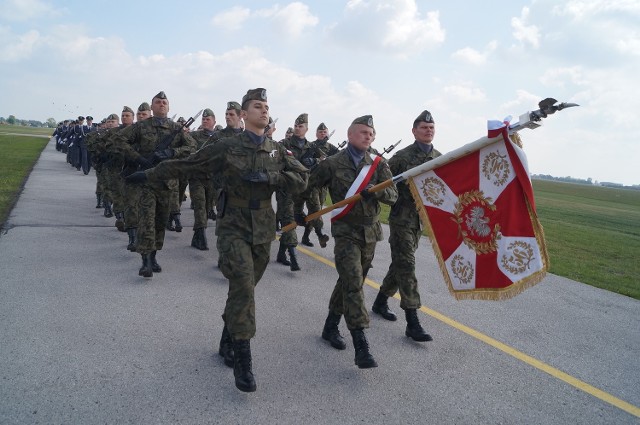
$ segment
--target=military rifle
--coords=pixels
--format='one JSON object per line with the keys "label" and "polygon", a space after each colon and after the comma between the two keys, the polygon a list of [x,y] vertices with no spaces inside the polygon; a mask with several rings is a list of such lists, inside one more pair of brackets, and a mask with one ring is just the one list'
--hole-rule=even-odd
{"label": "military rifle", "polygon": [[341,149],[345,147],[347,143],[347,140],[344,140],[344,141],[338,144],[338,148]]}
{"label": "military rifle", "polygon": [[392,151],[401,143],[402,139],[399,140],[399,141],[392,145],[384,149],[382,153],[379,154],[379,156],[384,156],[384,155],[389,153]]}

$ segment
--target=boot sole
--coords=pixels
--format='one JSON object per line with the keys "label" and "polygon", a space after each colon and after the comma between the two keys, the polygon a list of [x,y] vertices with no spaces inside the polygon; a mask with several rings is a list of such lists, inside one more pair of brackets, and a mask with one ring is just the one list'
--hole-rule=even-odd
{"label": "boot sole", "polygon": [[408,331],[405,331],[405,335],[413,340],[417,342],[424,342],[433,341],[433,338],[429,335],[428,334],[424,337],[415,337],[411,335]]}
{"label": "boot sole", "polygon": [[397,321],[397,317],[395,314],[391,315],[381,312],[376,306],[372,307],[372,311],[383,318],[388,321]]}
{"label": "boot sole", "polygon": [[322,339],[323,339],[330,343],[330,346],[338,350],[344,350],[346,349],[346,345],[347,344],[343,343],[339,345],[337,343],[335,344],[327,337],[324,335],[322,335]]}

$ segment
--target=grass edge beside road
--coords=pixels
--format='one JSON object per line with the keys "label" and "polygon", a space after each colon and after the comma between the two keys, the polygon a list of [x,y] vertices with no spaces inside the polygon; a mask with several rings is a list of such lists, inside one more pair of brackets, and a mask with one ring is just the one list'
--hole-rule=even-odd
{"label": "grass edge beside road", "polygon": [[36,135],[10,135],[0,133],[0,163],[4,164],[0,172],[0,236],[6,229],[6,223],[8,218],[20,195],[29,176],[40,156],[49,143],[49,139]]}

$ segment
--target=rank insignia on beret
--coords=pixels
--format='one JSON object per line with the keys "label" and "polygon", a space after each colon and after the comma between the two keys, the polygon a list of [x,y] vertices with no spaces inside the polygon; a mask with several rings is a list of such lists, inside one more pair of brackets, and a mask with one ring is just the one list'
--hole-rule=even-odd
{"label": "rank insignia on beret", "polygon": [[415,120],[415,122],[419,122],[434,123],[434,120],[431,113],[427,110],[424,110]]}
{"label": "rank insignia on beret", "polygon": [[241,108],[240,104],[234,101],[231,101],[227,102],[227,110],[231,109],[240,110]]}

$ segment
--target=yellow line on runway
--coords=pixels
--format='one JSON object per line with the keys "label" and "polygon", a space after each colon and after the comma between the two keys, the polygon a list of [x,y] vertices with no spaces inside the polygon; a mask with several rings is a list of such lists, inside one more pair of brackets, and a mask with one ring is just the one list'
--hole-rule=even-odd
{"label": "yellow line on runway", "polygon": [[[599,399],[616,407],[636,417],[640,417],[640,408],[616,397],[532,357],[452,319],[432,309],[422,306],[420,311],[495,348],[568,384]],[[298,247],[298,250],[311,257],[331,267],[335,268],[335,263],[315,253],[304,248]],[[376,289],[380,288],[379,284],[368,278],[364,280],[366,284]],[[393,298],[400,299],[397,293]]]}

